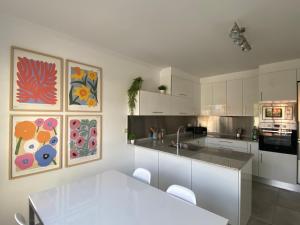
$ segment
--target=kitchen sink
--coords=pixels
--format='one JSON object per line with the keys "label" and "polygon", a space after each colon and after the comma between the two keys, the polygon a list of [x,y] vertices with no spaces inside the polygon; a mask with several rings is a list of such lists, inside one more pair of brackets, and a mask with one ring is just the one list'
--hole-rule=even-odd
{"label": "kitchen sink", "polygon": [[[193,151],[197,151],[201,148],[200,147],[189,143],[180,143],[179,148],[179,149],[183,149]],[[169,146],[175,148],[177,148],[176,143],[172,142]]]}

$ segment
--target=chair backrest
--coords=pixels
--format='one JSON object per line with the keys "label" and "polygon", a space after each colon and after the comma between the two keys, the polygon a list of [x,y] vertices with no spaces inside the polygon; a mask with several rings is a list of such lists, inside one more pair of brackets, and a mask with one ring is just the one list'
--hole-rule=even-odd
{"label": "chair backrest", "polygon": [[179,185],[172,185],[167,189],[167,193],[177,198],[181,199],[194,205],[196,205],[196,197],[193,191],[189,189]]}
{"label": "chair backrest", "polygon": [[15,213],[14,217],[16,222],[17,222],[18,225],[26,225],[26,221],[22,214],[19,213]]}
{"label": "chair backrest", "polygon": [[151,180],[151,174],[149,170],[142,168],[138,168],[134,171],[133,176],[134,177],[141,181],[145,183],[150,184]]}

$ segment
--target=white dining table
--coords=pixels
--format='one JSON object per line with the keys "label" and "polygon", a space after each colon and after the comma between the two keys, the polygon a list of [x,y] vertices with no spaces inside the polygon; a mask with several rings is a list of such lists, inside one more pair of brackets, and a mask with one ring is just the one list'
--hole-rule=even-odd
{"label": "white dining table", "polygon": [[204,209],[175,198],[156,188],[141,182],[129,176],[117,171],[111,170],[93,176],[84,178],[77,181],[43,191],[29,194],[29,215],[30,225],[35,223],[34,219],[35,215],[43,225],[228,225],[228,220]]}

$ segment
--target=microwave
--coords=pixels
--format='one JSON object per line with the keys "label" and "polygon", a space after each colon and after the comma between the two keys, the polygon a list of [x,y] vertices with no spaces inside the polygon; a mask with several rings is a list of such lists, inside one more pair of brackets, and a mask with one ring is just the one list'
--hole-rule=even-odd
{"label": "microwave", "polygon": [[261,103],[260,106],[260,123],[263,122],[263,123],[268,122],[292,123],[296,123],[296,102],[285,102],[277,103],[271,102],[273,103]]}

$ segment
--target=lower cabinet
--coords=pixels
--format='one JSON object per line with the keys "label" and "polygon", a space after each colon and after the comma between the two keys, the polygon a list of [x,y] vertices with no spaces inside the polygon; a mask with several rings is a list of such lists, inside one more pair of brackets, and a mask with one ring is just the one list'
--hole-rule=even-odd
{"label": "lower cabinet", "polygon": [[252,179],[251,171],[252,169],[251,159],[249,162],[242,170],[236,170],[194,160],[192,160],[192,189],[195,193],[197,198],[197,205],[203,208],[229,219],[229,223],[232,225],[246,225],[250,217],[251,213]]}
{"label": "lower cabinet", "polygon": [[191,188],[191,159],[186,158],[171,154],[162,152],[159,152],[159,189],[166,191],[169,186],[175,184],[183,186],[189,188]]}
{"label": "lower cabinet", "polygon": [[252,174],[256,176],[259,176],[259,147],[257,142],[248,142],[248,152],[254,155],[252,162]]}
{"label": "lower cabinet", "polygon": [[263,151],[259,151],[259,176],[262,177],[269,179],[295,184],[297,183],[297,156],[293,155],[278,153]]}
{"label": "lower cabinet", "polygon": [[159,151],[151,150],[141,147],[135,146],[135,168],[144,168],[150,171],[151,173],[151,185],[158,188],[158,181],[159,173],[158,169],[159,155]]}

